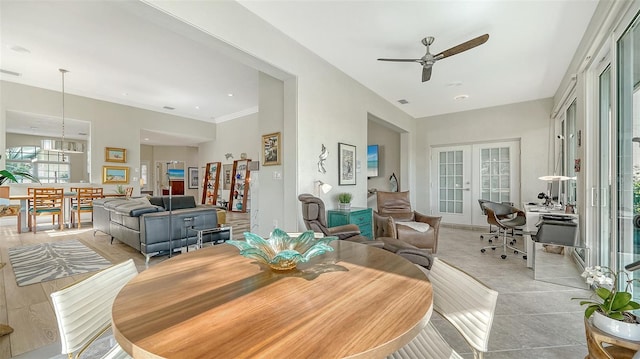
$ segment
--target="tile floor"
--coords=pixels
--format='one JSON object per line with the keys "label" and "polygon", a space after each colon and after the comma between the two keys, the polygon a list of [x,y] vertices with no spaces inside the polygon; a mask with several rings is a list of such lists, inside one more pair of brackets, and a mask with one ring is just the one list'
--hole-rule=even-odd
{"label": "tile floor", "polygon": [[[480,248],[488,243],[479,239],[479,231],[441,227],[438,257],[470,273],[499,292],[496,314],[490,338],[489,351],[484,357],[488,359],[514,358],[521,359],[572,359],[584,358],[587,353],[583,323],[583,311],[579,304],[570,298],[589,296],[589,291],[533,279],[533,271],[526,267],[526,261],[521,257],[509,253],[507,259],[500,259],[501,250],[480,253]],[[447,341],[465,358],[473,358],[472,353],[464,341],[448,323],[435,314],[432,319]],[[14,357],[24,359],[53,357],[59,353],[59,344],[55,343],[35,351]]]}
{"label": "tile floor", "polygon": [[[516,358],[521,359],[563,359],[584,358],[587,354],[583,320],[583,310],[573,297],[588,297],[591,292],[583,289],[551,283],[547,281],[535,280],[533,270],[526,267],[526,261],[519,255],[514,255],[508,252],[505,260],[500,258],[501,250],[480,253],[480,248],[488,243],[478,237],[481,232],[448,228],[441,228],[438,252],[437,256],[471,274],[499,293],[497,307],[489,343],[489,352],[484,357],[488,359]],[[433,320],[443,336],[464,358],[473,358],[472,353],[464,341],[448,323],[441,318],[434,316]],[[580,275],[574,268],[573,275],[576,283],[582,283],[576,278]],[[537,250],[539,264],[546,261]],[[566,271],[558,277],[567,282]],[[556,254],[549,254],[558,258],[564,257]],[[522,246],[522,239],[518,239],[518,244]],[[545,274],[549,276],[548,266]]]}

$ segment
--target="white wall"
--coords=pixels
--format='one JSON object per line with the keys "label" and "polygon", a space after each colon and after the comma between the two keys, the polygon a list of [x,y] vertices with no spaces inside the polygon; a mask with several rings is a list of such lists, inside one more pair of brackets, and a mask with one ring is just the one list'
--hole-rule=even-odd
{"label": "white wall", "polygon": [[[233,164],[233,160],[239,160],[242,153],[247,153],[247,158],[258,161],[260,153],[260,139],[258,121],[258,114],[256,113],[228,121],[223,122],[217,125],[217,133],[214,140],[205,142],[199,144],[199,152],[198,157],[199,167],[203,167],[209,162],[221,162],[223,165],[228,164]],[[222,190],[222,197],[225,201],[229,199],[229,190]],[[224,155],[231,152],[233,158],[226,159]],[[202,193],[200,188],[199,192],[198,203],[200,202]],[[223,176],[223,172],[221,172],[221,179]]]}
{"label": "white wall", "polygon": [[[130,167],[130,185],[135,187],[134,193],[139,193],[140,139],[140,129],[148,129],[196,138],[215,138],[216,132],[215,124],[185,118],[73,95],[66,93],[65,98],[65,118],[87,121],[91,123],[91,138],[89,142],[90,182],[102,185],[102,166],[114,164],[104,162],[104,147],[126,148],[127,152],[127,163],[123,165]],[[0,153],[5,154],[6,111],[16,111],[55,117],[60,115],[60,92],[47,90],[4,81],[0,81]],[[105,191],[109,193],[115,190],[116,185],[105,185]],[[0,168],[4,168],[4,156],[0,161]]]}
{"label": "white wall", "polygon": [[[148,1],[154,6],[203,30],[215,37],[287,73],[293,74],[294,78],[283,78],[276,74],[265,72],[284,81],[285,95],[285,141],[295,141],[295,154],[292,159],[285,150],[284,169],[298,172],[284,178],[285,194],[283,198],[285,228],[292,228],[288,221],[297,218],[297,229],[304,229],[297,194],[305,192],[313,193],[313,180],[321,180],[332,185],[335,192],[349,191],[354,194],[353,206],[365,207],[367,202],[367,187],[366,176],[363,171],[356,173],[357,185],[338,188],[337,142],[355,145],[357,157],[362,166],[366,166],[367,124],[367,114],[370,113],[383,120],[391,123],[409,133],[403,140],[402,153],[403,161],[402,174],[412,188],[415,184],[413,164],[414,143],[413,132],[415,121],[395,106],[355,81],[288,37],[237,3],[229,1],[202,2],[198,1],[169,2],[163,1]],[[327,174],[320,174],[317,170],[317,162],[322,143],[328,148],[330,155],[326,162]],[[297,97],[292,105],[288,102],[292,93]],[[327,203],[328,210],[337,204]]]}
{"label": "white wall", "polygon": [[433,180],[430,171],[430,163],[431,146],[485,142],[512,139],[520,139],[521,153],[521,180],[520,195],[521,201],[537,201],[537,193],[546,190],[546,183],[537,178],[547,174],[548,168],[548,138],[552,98],[539,100],[430,117],[418,119],[416,134],[417,141],[416,166],[417,176],[421,185],[417,189],[416,210],[426,213],[432,213],[429,185]]}
{"label": "white wall", "polygon": [[[294,179],[289,177],[289,173],[284,170],[284,155],[281,142],[280,165],[264,166],[264,153],[255,159],[260,162],[259,181],[254,182],[259,185],[258,198],[259,208],[252,206],[252,231],[262,236],[267,237],[272,229],[276,226],[287,231],[284,215],[284,179],[288,178],[293,183]],[[280,132],[282,142],[292,140],[293,134],[283,131],[284,121],[284,82],[261,72],[259,78],[259,126],[261,135]],[[293,153],[287,153],[286,156],[293,155]],[[290,229],[297,230],[295,227]]]}

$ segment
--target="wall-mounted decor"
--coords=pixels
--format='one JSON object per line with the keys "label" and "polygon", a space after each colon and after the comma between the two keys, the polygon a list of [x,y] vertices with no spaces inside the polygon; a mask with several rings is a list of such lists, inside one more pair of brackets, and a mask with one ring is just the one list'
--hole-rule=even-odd
{"label": "wall-mounted decor", "polygon": [[184,171],[185,173],[184,169],[178,168],[174,169],[171,168],[167,170],[168,172],[168,176],[170,181],[175,181],[184,180],[185,176]]}
{"label": "wall-mounted decor", "polygon": [[126,163],[126,149],[122,148],[118,148],[106,147],[105,150],[105,161],[108,162],[113,162]]}
{"label": "wall-mounted decor", "polygon": [[267,134],[262,136],[262,142],[263,164],[264,166],[277,165],[281,165],[281,133],[280,132],[276,133]]}
{"label": "wall-mounted decor", "polygon": [[343,143],[338,143],[339,185],[356,185],[356,176],[355,172],[356,160],[356,146],[351,145]]}
{"label": "wall-mounted decor", "polygon": [[226,164],[224,165],[223,166],[223,189],[226,190],[230,190],[231,188],[231,180],[233,168],[233,164]]}
{"label": "wall-mounted decor", "polygon": [[318,172],[324,174],[326,173],[325,162],[328,157],[328,151],[323,143],[321,149],[321,154],[319,155],[318,168]]}
{"label": "wall-mounted decor", "polygon": [[129,167],[113,166],[103,166],[103,170],[102,181],[103,184],[125,184],[129,183]]}
{"label": "wall-mounted decor", "polygon": [[199,180],[199,175],[198,168],[196,167],[188,167],[188,188],[191,189],[196,189],[198,188]]}

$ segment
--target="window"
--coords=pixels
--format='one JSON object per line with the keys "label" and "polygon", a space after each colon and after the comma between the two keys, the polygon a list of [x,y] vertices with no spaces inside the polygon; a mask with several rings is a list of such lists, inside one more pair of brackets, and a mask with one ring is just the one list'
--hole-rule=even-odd
{"label": "window", "polygon": [[[40,146],[19,146],[6,149],[6,169],[12,172],[27,172],[37,177],[41,183],[69,183],[70,173],[70,165],[68,156],[58,152],[41,150]],[[19,183],[32,183],[29,179],[18,178]]]}
{"label": "window", "polygon": [[480,159],[481,191],[481,197],[479,198],[495,202],[511,202],[510,191],[510,176],[511,170],[510,147],[495,147],[493,148],[485,148],[481,149]]}

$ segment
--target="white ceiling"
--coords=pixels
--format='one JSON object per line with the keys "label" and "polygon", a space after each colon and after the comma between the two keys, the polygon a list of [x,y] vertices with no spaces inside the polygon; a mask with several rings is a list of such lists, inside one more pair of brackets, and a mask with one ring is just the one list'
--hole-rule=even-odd
{"label": "white ceiling", "polygon": [[[393,0],[377,1],[242,1],[241,4],[332,64],[416,118],[549,97],[556,91],[597,4],[596,0],[497,1],[493,0],[460,1],[440,0],[412,1]],[[60,91],[61,85],[59,67],[70,71],[65,78],[65,91],[70,93],[211,122],[227,119],[257,107],[257,70],[228,56],[230,51],[216,40],[137,1],[3,1],[0,5],[0,69],[21,73],[19,77],[0,73],[0,79]],[[434,54],[485,33],[491,35],[487,44],[436,62],[431,80],[425,83],[420,82],[421,67],[417,64],[378,62],[376,58],[420,58],[426,50],[419,40],[426,36],[436,37],[431,49]],[[453,100],[457,95],[469,95],[467,100]],[[141,139],[153,136],[154,132],[141,133]],[[12,46],[20,46],[30,52],[12,50]],[[398,99],[407,99],[408,105],[397,104]],[[7,131],[11,130],[13,120],[8,118]],[[173,111],[164,110],[163,106],[175,107]],[[175,141],[184,144],[187,139],[182,138]],[[192,139],[191,146],[202,139]]]}
{"label": "white ceiling", "polygon": [[[240,0],[241,4],[361,83],[416,118],[551,97],[557,89],[597,5],[597,0],[477,0],[473,1],[441,0],[406,1],[401,0],[329,1],[266,1]],[[427,36],[435,36],[435,41],[431,46],[431,53],[435,54],[486,33],[490,35],[488,43],[435,63],[430,81],[422,83],[420,64],[381,62],[376,58],[421,58],[426,51],[420,40]],[[457,95],[469,95],[466,100],[454,100]],[[396,102],[405,98],[410,104],[402,105]]]}

